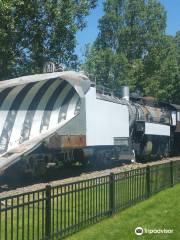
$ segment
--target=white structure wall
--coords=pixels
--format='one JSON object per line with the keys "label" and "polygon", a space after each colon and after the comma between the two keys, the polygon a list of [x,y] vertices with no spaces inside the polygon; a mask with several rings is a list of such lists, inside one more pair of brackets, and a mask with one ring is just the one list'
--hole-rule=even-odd
{"label": "white structure wall", "polygon": [[172,125],[175,126],[176,126],[176,111],[172,111],[171,113],[172,121]]}
{"label": "white structure wall", "polygon": [[91,87],[89,91],[87,92],[86,97],[86,105],[85,103],[86,111],[86,142],[87,146],[100,145],[114,145],[114,137],[129,137],[129,119],[128,106],[103,100],[96,98],[96,88]]}
{"label": "white structure wall", "polygon": [[164,125],[163,124],[149,123],[146,122],[145,125],[145,134],[150,135],[157,135],[166,136],[170,136],[170,126]]}

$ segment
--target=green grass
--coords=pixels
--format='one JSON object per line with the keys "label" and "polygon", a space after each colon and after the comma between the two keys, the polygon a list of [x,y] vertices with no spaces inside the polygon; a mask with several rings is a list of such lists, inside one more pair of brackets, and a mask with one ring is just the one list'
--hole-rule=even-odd
{"label": "green grass", "polygon": [[[180,240],[180,183],[173,188],[168,189],[163,191],[159,193],[147,200],[137,204],[136,205],[116,214],[112,217],[104,220],[83,230],[79,232],[66,239],[71,240],[128,240],[141,239],[145,240],[152,239],[161,239]],[[135,228],[139,226],[148,229],[173,229],[173,234],[145,234],[141,236],[136,236],[134,232]]]}
{"label": "green grass", "polygon": [[[114,209],[121,211],[120,215],[115,215],[112,220],[114,224],[121,223],[118,218],[122,218],[124,213],[129,210],[123,211],[121,210],[147,198],[147,188],[146,169],[139,169],[114,175],[114,185],[110,184],[108,176],[98,178],[56,187],[51,189],[51,208],[50,215],[48,215],[47,219],[51,219],[51,233],[55,238],[61,236],[67,236],[75,232],[84,227],[101,220],[109,215],[112,205],[113,204],[109,204],[114,202]],[[26,240],[30,239],[38,240],[43,238],[45,233],[45,218],[46,214],[45,207],[46,203],[44,190],[35,193],[31,193],[16,197],[10,198],[1,205],[1,198],[0,201],[0,240],[13,240],[11,239]],[[134,210],[134,215],[129,217],[122,225],[115,226],[115,231],[111,232],[111,228],[108,228],[109,222],[106,228],[110,234],[115,234],[113,239],[120,239],[126,228],[131,226],[130,232],[131,232],[130,238],[133,239],[134,235],[134,228],[143,223],[142,227],[150,227],[146,225],[147,217],[145,216],[152,212],[153,207],[151,205],[148,210],[144,209],[139,215]],[[170,186],[170,169],[168,163],[161,166],[151,168],[150,189],[152,195],[161,190]],[[176,177],[180,175],[180,166],[178,165],[175,172],[174,179],[180,182],[180,179]],[[159,201],[157,196],[157,204],[161,205],[165,200],[161,197]],[[146,221],[141,223],[137,218],[138,217],[146,220]],[[96,239],[96,235],[92,236],[92,238],[90,233],[90,238],[87,239]],[[86,239],[85,236],[80,237],[80,239]],[[99,239],[104,239],[104,236],[100,236]],[[126,240],[126,237],[122,237],[121,239]],[[101,227],[98,223],[97,228]],[[112,199],[112,194],[114,197],[114,201]],[[101,229],[100,231],[101,235],[103,232]],[[113,236],[109,236],[110,240]],[[165,226],[169,228],[171,226]],[[168,198],[167,196],[163,198]]]}

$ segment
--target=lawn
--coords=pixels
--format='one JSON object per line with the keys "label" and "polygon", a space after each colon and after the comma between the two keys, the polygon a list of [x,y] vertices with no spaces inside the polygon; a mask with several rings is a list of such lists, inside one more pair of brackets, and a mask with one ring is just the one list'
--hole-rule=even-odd
{"label": "lawn", "polygon": [[[101,224],[99,222],[97,226],[88,228],[87,233],[83,231],[80,235],[75,235],[75,239],[121,239],[126,240],[135,238],[134,230],[136,226],[141,226],[145,228],[169,228],[177,229],[177,225],[173,228],[172,224],[177,224],[179,215],[178,212],[178,201],[174,195],[178,196],[178,187],[174,187],[172,190],[162,193],[143,203],[137,204],[138,202],[147,199],[148,195],[152,195],[161,190],[170,187],[172,182],[170,165],[167,163],[159,166],[151,167],[149,178],[147,178],[147,172],[145,168],[133,170],[116,174],[110,177],[106,176],[58,186],[50,189],[46,192],[42,190],[2,199],[0,197],[0,240],[15,240],[40,240],[45,239],[45,233],[53,239],[68,236],[81,229],[106,218],[114,211],[118,213]],[[180,164],[174,166],[174,183],[180,182]],[[137,203],[136,207],[122,211]],[[169,237],[169,235],[160,235],[164,237]],[[148,239],[147,233],[144,239]],[[176,215],[174,207],[176,205]],[[176,236],[176,231],[172,236]]]}
{"label": "lawn", "polygon": [[[112,217],[104,220],[67,238],[69,240],[126,240],[141,239],[145,240],[152,239],[161,239],[180,240],[180,183],[174,187],[163,191],[157,194],[149,199],[135,205],[116,214]],[[168,234],[144,234],[141,236],[136,236],[134,232],[136,227],[140,227],[148,229],[172,229],[174,233]]]}

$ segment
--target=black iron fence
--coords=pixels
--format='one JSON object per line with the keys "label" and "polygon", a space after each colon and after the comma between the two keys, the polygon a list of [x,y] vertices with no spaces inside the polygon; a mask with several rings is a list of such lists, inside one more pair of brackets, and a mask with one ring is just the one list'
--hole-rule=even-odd
{"label": "black iron fence", "polygon": [[144,168],[137,169],[110,175],[81,181],[62,185],[54,187],[48,186],[44,189],[32,192],[20,194],[4,198],[0,198],[0,240],[51,240],[60,239],[69,235],[88,225],[96,222],[107,216],[111,215],[115,212],[132,205],[147,198],[165,188],[171,187],[175,184],[180,182],[180,161],[176,161],[158,165],[148,166]]}

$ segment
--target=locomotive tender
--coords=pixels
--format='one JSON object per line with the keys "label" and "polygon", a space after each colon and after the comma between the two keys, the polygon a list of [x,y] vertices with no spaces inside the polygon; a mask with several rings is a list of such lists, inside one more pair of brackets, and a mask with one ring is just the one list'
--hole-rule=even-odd
{"label": "locomotive tender", "polygon": [[165,103],[157,102],[150,98],[129,98],[129,92],[128,87],[124,87],[122,97],[118,97],[102,88],[99,88],[93,83],[84,74],[71,71],[49,73],[32,75],[0,82],[0,173],[3,174],[11,168],[17,165],[24,172],[30,172],[34,175],[43,174],[48,166],[55,165],[60,166],[64,164],[68,165],[78,162],[82,164],[92,163],[107,166],[120,161],[135,161],[135,159],[151,158],[167,156],[172,152],[178,153],[180,146],[180,106]]}

